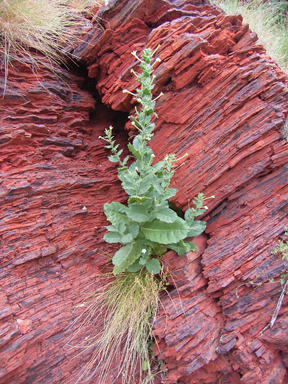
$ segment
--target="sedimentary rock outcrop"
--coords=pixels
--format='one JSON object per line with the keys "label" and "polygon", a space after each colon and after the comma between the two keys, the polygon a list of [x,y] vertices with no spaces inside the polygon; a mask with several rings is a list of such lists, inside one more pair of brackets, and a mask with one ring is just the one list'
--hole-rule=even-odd
{"label": "sedimentary rock outcrop", "polygon": [[[101,285],[100,274],[107,260],[105,253],[111,251],[102,240],[105,222],[102,208],[105,201],[126,201],[113,166],[107,162],[106,153],[98,137],[108,125],[114,125],[123,144],[134,133],[131,125],[126,122],[128,113],[133,113],[134,106],[130,95],[122,93],[123,89],[134,90],[137,85],[130,71],[137,65],[130,51],[140,51],[145,47],[157,48],[161,63],[155,65],[156,85],[154,94],[165,93],[158,101],[156,126],[152,146],[158,160],[168,153],[176,153],[178,157],[188,154],[173,178],[173,184],[179,191],[173,202],[184,211],[199,192],[204,192],[206,196],[215,195],[215,199],[208,201],[207,231],[195,240],[200,250],[178,258],[170,251],[164,262],[171,275],[170,284],[175,287],[170,294],[162,298],[163,310],[159,312],[154,327],[158,343],[154,348],[158,358],[165,362],[163,383],[284,383],[288,381],[287,297],[283,302],[275,325],[261,333],[270,320],[282,290],[283,276],[288,267],[288,262],[271,253],[288,222],[288,146],[282,132],[288,113],[288,78],[257,44],[257,38],[242,21],[241,15],[226,16],[219,8],[202,1],[114,0],[93,19],[74,52],[93,80],[104,105],[91,99],[91,87],[82,87],[83,79],[63,69],[59,70],[62,80],[43,69],[35,75],[22,67],[10,74],[5,98],[1,100],[1,242],[2,246],[0,308],[1,359],[0,383],[75,383],[83,365],[89,358],[88,351],[73,359],[79,351],[66,347],[73,330],[66,328],[75,316],[73,309],[82,299],[80,293],[92,284],[88,291]],[[88,326],[81,331],[82,338],[91,336],[95,330]]]}

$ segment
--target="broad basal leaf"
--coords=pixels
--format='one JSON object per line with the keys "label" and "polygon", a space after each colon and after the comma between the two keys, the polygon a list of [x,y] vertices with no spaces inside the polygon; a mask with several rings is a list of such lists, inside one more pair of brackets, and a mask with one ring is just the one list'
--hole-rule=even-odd
{"label": "broad basal leaf", "polygon": [[119,249],[115,254],[112,260],[112,261],[114,265],[113,274],[116,275],[124,271],[137,260],[140,256],[141,252],[141,248],[138,243],[135,242],[127,245]]}
{"label": "broad basal leaf", "polygon": [[162,221],[169,223],[173,223],[178,217],[176,213],[172,210],[169,208],[163,208],[156,212],[155,214],[156,218]]}
{"label": "broad basal leaf", "polygon": [[136,238],[139,232],[139,227],[137,223],[133,222],[128,228],[129,234],[131,234],[134,240]]}
{"label": "broad basal leaf", "polygon": [[129,233],[125,235],[122,235],[118,232],[113,232],[113,231],[105,234],[104,237],[103,237],[106,242],[111,243],[119,243],[126,244],[130,243],[133,239],[132,235]]}
{"label": "broad basal leaf", "polygon": [[148,200],[152,201],[151,200],[151,198],[144,196],[133,196],[129,197],[128,203],[131,204],[136,202],[141,204],[142,203]]}
{"label": "broad basal leaf", "polygon": [[194,251],[197,250],[197,246],[191,242],[189,241],[184,241],[182,240],[176,244],[168,244],[167,247],[177,252],[177,254],[181,256],[182,255],[190,251]]}
{"label": "broad basal leaf", "polygon": [[177,194],[178,190],[174,188],[167,188],[167,190],[166,188],[164,192],[165,194],[165,198],[168,199],[175,196]]}
{"label": "broad basal leaf", "polygon": [[177,243],[181,240],[187,237],[187,233],[189,229],[184,220],[178,218],[172,223],[167,223],[163,222],[158,219],[156,219],[151,222],[145,223],[142,227],[142,231],[145,237],[150,240],[163,244],[170,244]]}
{"label": "broad basal leaf", "polygon": [[149,220],[149,216],[144,206],[142,205],[134,204],[136,205],[130,205],[127,211],[127,216],[134,221],[141,223],[146,221]]}
{"label": "broad basal leaf", "polygon": [[188,230],[187,237],[191,237],[196,236],[200,234],[205,231],[206,226],[206,222],[202,221],[193,221],[190,225],[189,232]]}
{"label": "broad basal leaf", "polygon": [[122,222],[128,224],[126,223],[131,223],[131,220],[127,217],[126,213],[127,211],[127,207],[120,203],[116,202],[111,202],[113,203],[105,203],[104,206],[104,211],[108,220],[113,224],[120,223]]}
{"label": "broad basal leaf", "polygon": [[127,271],[136,273],[137,272],[144,266],[138,263],[140,262],[137,261],[135,262],[127,268]]}
{"label": "broad basal leaf", "polygon": [[157,274],[160,273],[161,269],[161,267],[160,263],[158,259],[152,258],[154,259],[147,260],[146,264],[145,266],[149,273]]}
{"label": "broad basal leaf", "polygon": [[153,244],[152,245],[152,250],[151,254],[152,253],[155,255],[160,256],[164,255],[167,251],[167,247],[161,244],[155,243]]}

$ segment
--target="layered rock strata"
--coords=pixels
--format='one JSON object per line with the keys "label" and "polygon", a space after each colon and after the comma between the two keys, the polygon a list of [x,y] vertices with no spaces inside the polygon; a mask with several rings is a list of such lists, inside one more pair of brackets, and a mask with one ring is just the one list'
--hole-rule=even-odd
{"label": "layered rock strata", "polygon": [[[288,78],[257,44],[257,36],[243,23],[240,15],[226,15],[218,8],[203,1],[114,0],[92,20],[74,53],[87,68],[89,77],[94,80],[102,101],[110,110],[99,104],[95,106],[89,91],[81,90],[81,79],[61,69],[62,80],[43,69],[41,79],[23,68],[10,74],[10,86],[1,102],[1,228],[2,263],[1,268],[1,358],[0,383],[75,383],[83,365],[90,357],[86,352],[74,359],[78,350],[66,348],[72,331],[66,328],[75,316],[72,310],[81,300],[79,293],[91,284],[90,290],[101,285],[100,273],[106,261],[105,253],[111,251],[102,240],[105,222],[102,208],[105,201],[126,201],[116,177],[116,170],[107,162],[106,153],[98,136],[110,124],[123,128],[125,123],[119,111],[133,114],[134,106],[130,95],[122,92],[125,88],[133,92],[137,85],[130,70],[138,65],[130,53],[148,47],[156,49],[161,61],[156,67],[155,97],[162,91],[165,95],[158,100],[155,134],[151,144],[158,160],[168,152],[187,157],[173,177],[173,187],[180,190],[172,202],[184,211],[199,192],[204,192],[206,196],[215,195],[215,199],[208,201],[209,211],[203,219],[207,221],[206,233],[194,240],[200,250],[180,257],[170,252],[163,263],[171,275],[170,282],[174,289],[162,299],[162,306],[154,326],[158,344],[154,349],[159,359],[165,362],[161,380],[166,384],[181,383],[285,383],[288,379],[287,300],[285,296],[275,325],[261,332],[271,319],[281,293],[288,265],[280,256],[271,254],[288,223],[288,176],[288,147],[283,131],[288,112]],[[80,331],[79,338],[91,337],[96,330],[88,326]],[[133,137],[133,127],[126,122],[125,131]],[[125,133],[120,133],[120,141],[125,142]],[[89,121],[89,115],[95,107],[95,112]]]}

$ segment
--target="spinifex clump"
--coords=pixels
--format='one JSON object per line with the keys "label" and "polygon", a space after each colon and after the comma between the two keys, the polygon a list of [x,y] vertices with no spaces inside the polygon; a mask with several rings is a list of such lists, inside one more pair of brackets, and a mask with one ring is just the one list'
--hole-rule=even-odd
{"label": "spinifex clump", "polygon": [[141,74],[135,74],[140,84],[133,96],[140,105],[140,111],[136,107],[135,116],[130,117],[133,125],[137,128],[139,133],[127,147],[136,160],[127,166],[129,156],[121,160],[122,150],[118,150],[112,135],[112,128],[104,130],[106,135],[103,139],[108,143],[107,147],[112,153],[108,160],[120,164],[118,175],[124,189],[129,196],[127,207],[119,202],[105,203],[104,210],[107,218],[111,223],[107,228],[109,232],[103,238],[110,243],[119,243],[123,245],[115,254],[112,260],[114,266],[113,273],[116,277],[98,292],[91,296],[90,304],[85,304],[86,308],[82,317],[84,323],[92,319],[95,324],[103,318],[103,332],[94,336],[87,348],[93,348],[93,355],[86,368],[86,373],[97,375],[97,383],[104,383],[114,363],[118,368],[116,380],[121,376],[124,384],[141,380],[141,371],[146,371],[145,383],[154,382],[150,366],[148,340],[153,335],[152,327],[159,301],[159,295],[165,286],[162,277],[160,260],[169,247],[181,255],[188,251],[195,250],[196,246],[191,241],[185,241],[186,237],[198,235],[204,231],[206,223],[202,221],[194,221],[195,217],[202,214],[206,211],[203,194],[199,194],[194,200],[195,208],[187,209],[183,220],[169,206],[168,199],[176,195],[177,190],[169,187],[177,160],[175,155],[167,155],[163,160],[153,164],[154,156],[153,151],[147,144],[152,137],[155,124],[151,121],[154,111],[156,99],[152,98],[153,82],[153,52],[149,49],[144,49],[141,59],[133,52],[133,56],[140,62]]}
{"label": "spinifex clump", "polygon": [[[70,51],[72,44],[79,40],[80,36],[81,26],[86,24],[85,17],[79,16],[83,11],[87,12],[87,9],[93,5],[103,3],[103,1],[77,0],[78,1],[64,0],[0,0],[0,60],[1,68],[4,72],[4,89],[7,83],[9,68],[13,68],[16,62],[23,63],[24,66],[30,66],[31,70],[37,74],[38,67],[44,67],[56,73],[59,65],[67,63],[67,59],[71,57]],[[5,88],[2,96],[5,94]]]}
{"label": "spinifex clump", "polygon": [[157,279],[143,268],[138,274],[126,272],[113,278],[107,283],[107,277],[103,276],[104,285],[83,303],[85,309],[77,320],[78,329],[70,343],[77,338],[77,334],[88,324],[100,329],[99,333],[75,346],[81,348],[83,352],[92,349],[92,356],[78,380],[80,383],[84,377],[93,377],[95,384],[107,384],[111,375],[115,383],[121,376],[123,384],[134,383],[153,383],[153,375],[150,365],[151,356],[148,343],[152,332],[152,324],[156,315],[159,301],[159,294],[165,286],[161,279]]}

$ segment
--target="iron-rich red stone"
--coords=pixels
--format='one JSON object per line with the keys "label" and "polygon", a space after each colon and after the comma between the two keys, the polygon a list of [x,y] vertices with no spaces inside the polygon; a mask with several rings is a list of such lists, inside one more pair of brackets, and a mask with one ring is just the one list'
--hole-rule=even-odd
{"label": "iron-rich red stone", "polygon": [[[218,8],[205,2],[186,0],[114,0],[92,20],[75,52],[94,80],[103,104],[94,102],[87,88],[81,89],[84,80],[63,69],[59,70],[62,80],[44,69],[39,69],[38,76],[21,66],[10,72],[6,96],[1,102],[1,182],[0,186],[1,204],[0,334],[0,383],[75,383],[84,364],[89,358],[89,351],[73,359],[80,351],[66,346],[74,329],[66,329],[81,308],[72,309],[82,300],[81,292],[95,289],[103,284],[99,276],[107,260],[106,253],[115,251],[101,240],[106,223],[103,211],[103,202],[116,200],[124,203],[126,198],[117,180],[115,168],[107,160],[103,144],[97,137],[111,124],[118,128],[120,141],[125,145],[124,118],[119,111],[133,113],[134,106],[130,95],[122,93],[123,89],[134,90],[137,85],[130,71],[138,65],[129,52],[160,46],[157,53],[161,60],[156,66],[155,96],[162,91],[165,95],[158,100],[155,134],[151,143],[158,160],[168,153],[176,153],[179,158],[188,153],[173,178],[173,184],[179,191],[173,202],[184,211],[199,192],[204,192],[206,196],[215,195],[215,199],[206,201],[210,209],[203,219],[207,221],[206,233],[194,239],[199,251],[179,257],[170,251],[164,260],[165,269],[171,274],[170,284],[176,288],[164,297],[154,327],[158,345],[153,350],[165,363],[162,381],[168,384],[179,383],[286,383],[288,379],[287,312],[288,301],[285,297],[275,325],[261,332],[271,319],[282,290],[281,275],[287,271],[288,262],[271,253],[288,223],[288,179],[287,174],[288,146],[282,132],[288,112],[288,78],[266,54],[240,15],[226,15]],[[96,329],[88,325],[79,332],[79,339],[92,336]],[[125,129],[131,137],[134,133],[131,124],[126,123]]]}

